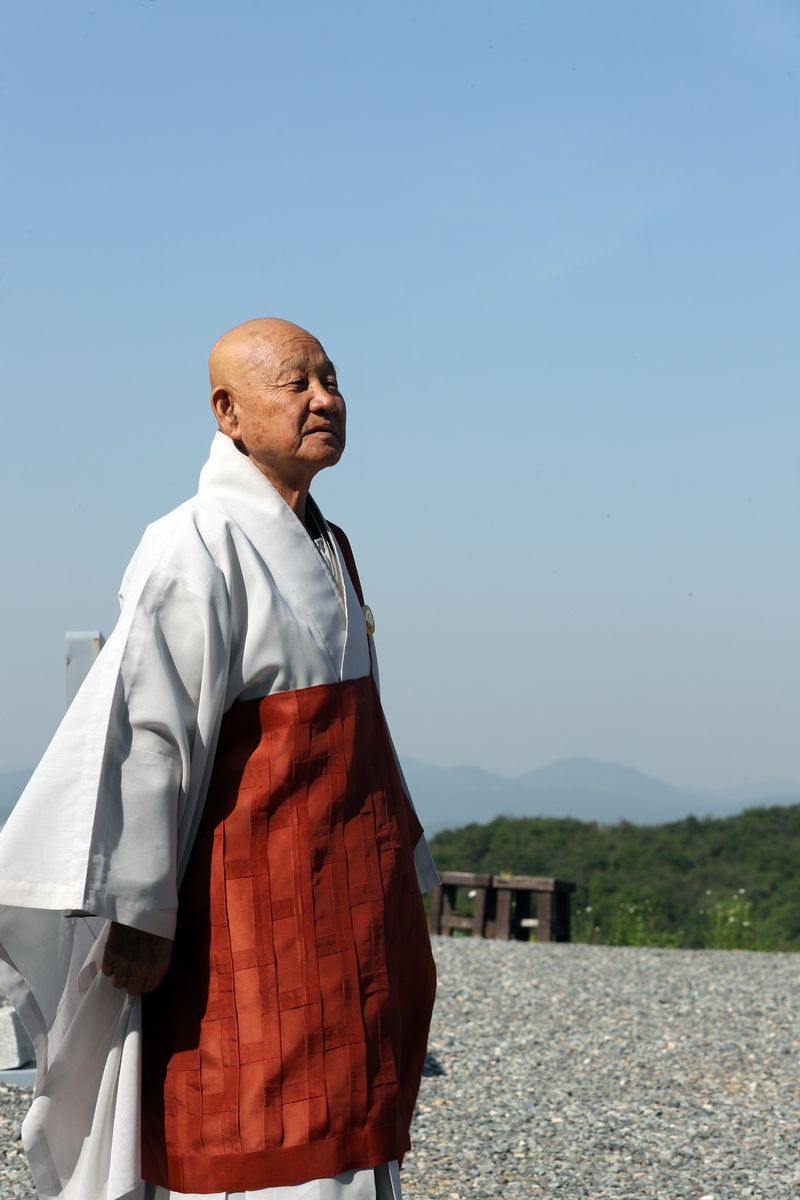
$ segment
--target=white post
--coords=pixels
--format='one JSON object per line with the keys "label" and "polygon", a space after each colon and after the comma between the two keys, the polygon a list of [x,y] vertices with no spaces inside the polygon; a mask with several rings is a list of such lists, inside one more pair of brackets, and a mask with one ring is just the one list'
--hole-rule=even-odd
{"label": "white post", "polygon": [[88,632],[67,632],[66,637],[66,672],[67,706],[70,706],[104,644],[105,640],[100,630]]}

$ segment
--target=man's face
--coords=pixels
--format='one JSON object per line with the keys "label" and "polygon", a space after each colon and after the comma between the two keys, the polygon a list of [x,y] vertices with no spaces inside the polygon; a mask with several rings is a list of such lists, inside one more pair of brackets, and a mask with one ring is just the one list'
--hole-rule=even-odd
{"label": "man's face", "polygon": [[291,487],[311,478],[320,470],[337,463],[344,449],[346,416],[345,403],[338,387],[335,369],[319,342],[310,335],[298,331],[271,342],[264,360],[252,366],[232,399],[235,427],[231,434],[266,473]]}

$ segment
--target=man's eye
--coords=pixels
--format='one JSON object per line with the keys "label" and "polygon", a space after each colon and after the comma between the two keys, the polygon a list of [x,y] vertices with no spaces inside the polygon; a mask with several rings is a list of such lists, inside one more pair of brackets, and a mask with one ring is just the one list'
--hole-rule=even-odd
{"label": "man's eye", "polygon": [[326,385],[328,389],[337,392],[339,391],[338,383],[335,377],[327,379]]}
{"label": "man's eye", "polygon": [[302,377],[290,381],[288,386],[297,391],[305,391],[308,387],[308,377]]}

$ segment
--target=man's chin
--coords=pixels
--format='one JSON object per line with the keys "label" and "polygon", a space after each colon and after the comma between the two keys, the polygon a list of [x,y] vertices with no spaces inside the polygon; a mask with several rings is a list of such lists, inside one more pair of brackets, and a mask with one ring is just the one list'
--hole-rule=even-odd
{"label": "man's chin", "polygon": [[340,460],[343,451],[337,447],[336,449],[331,449],[326,455],[320,455],[317,459],[320,468],[336,465]]}
{"label": "man's chin", "polygon": [[334,465],[340,460],[344,448],[336,441],[323,442],[318,439],[314,441],[307,440],[304,444],[302,457],[307,461],[316,463],[321,467]]}
{"label": "man's chin", "polygon": [[342,440],[336,432],[326,430],[308,432],[303,437],[303,444],[307,446],[327,446],[342,449]]}

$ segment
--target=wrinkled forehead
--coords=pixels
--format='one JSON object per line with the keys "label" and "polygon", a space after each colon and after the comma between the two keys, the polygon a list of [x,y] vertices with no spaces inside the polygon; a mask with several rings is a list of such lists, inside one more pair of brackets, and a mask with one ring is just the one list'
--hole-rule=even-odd
{"label": "wrinkled forehead", "polygon": [[325,374],[335,374],[335,369],[332,362],[320,343],[310,335],[297,336],[287,338],[278,345],[271,344],[265,364],[269,374],[282,379],[289,376],[307,372],[311,370]]}

